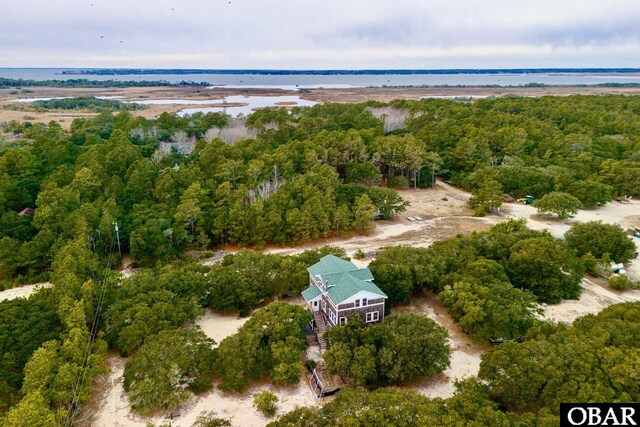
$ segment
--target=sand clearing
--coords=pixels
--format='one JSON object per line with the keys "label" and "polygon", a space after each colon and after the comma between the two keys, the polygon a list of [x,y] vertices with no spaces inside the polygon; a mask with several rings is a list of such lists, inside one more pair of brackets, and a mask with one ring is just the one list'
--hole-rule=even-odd
{"label": "sand clearing", "polygon": [[211,310],[207,310],[205,315],[196,321],[196,325],[200,327],[205,334],[210,338],[214,339],[218,345],[224,338],[225,338],[236,333],[249,318],[250,317],[241,318],[236,315],[224,315],[212,312]]}
{"label": "sand clearing", "polygon": [[99,401],[97,408],[90,425],[98,427],[145,427],[149,421],[157,425],[171,421],[171,425],[175,427],[190,427],[201,412],[216,411],[218,416],[230,419],[233,426],[247,426],[258,427],[267,425],[271,420],[266,418],[253,408],[253,398],[256,393],[268,389],[278,396],[279,400],[278,405],[280,415],[300,407],[319,405],[308,386],[301,381],[298,385],[287,388],[275,388],[263,385],[253,387],[241,395],[223,393],[216,389],[201,396],[194,396],[180,409],[173,412],[173,420],[170,413],[163,413],[152,417],[144,418],[131,413],[129,409],[128,397],[123,387],[123,381],[122,377],[126,360],[116,355],[109,355],[106,361],[111,370],[105,385],[105,390]]}
{"label": "sand clearing", "polygon": [[53,286],[50,282],[47,282],[42,283],[27,285],[15,288],[8,289],[4,291],[0,292],[0,301],[16,299],[17,298],[27,298],[39,289],[44,288],[49,288]]}
{"label": "sand clearing", "polygon": [[627,302],[640,301],[640,290],[629,290],[620,292],[607,287],[606,282],[602,279],[589,279],[585,278],[582,283],[583,290],[579,300],[566,300],[559,304],[549,306],[544,310],[543,317],[549,320],[570,324],[577,318],[589,314],[595,314],[599,312],[610,305]]}

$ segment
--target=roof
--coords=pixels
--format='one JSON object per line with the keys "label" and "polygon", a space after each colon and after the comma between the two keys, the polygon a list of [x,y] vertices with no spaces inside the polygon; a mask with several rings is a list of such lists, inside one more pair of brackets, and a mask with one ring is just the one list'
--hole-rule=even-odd
{"label": "roof", "polygon": [[[365,291],[386,298],[388,297],[373,283],[374,278],[371,272],[368,268],[360,268],[351,262],[328,254],[317,263],[308,268],[308,272],[314,276],[319,276],[327,287],[327,294],[333,303],[337,305],[360,292]],[[321,292],[317,286],[312,285],[302,293],[306,300],[309,301],[317,297]]]}
{"label": "roof", "polygon": [[313,275],[324,275],[334,273],[346,272],[360,269],[349,261],[340,258],[333,255],[326,255],[317,263],[313,265],[308,268],[309,273]]}
{"label": "roof", "polygon": [[363,291],[369,292],[385,298],[387,297],[374,283],[360,279],[349,273],[343,273],[336,283],[329,281],[327,295],[335,305],[339,304],[360,292]]}
{"label": "roof", "polygon": [[321,291],[320,290],[317,286],[313,285],[311,285],[306,289],[302,291],[302,294],[306,301],[310,301],[316,298],[321,295]]}
{"label": "roof", "polygon": [[29,207],[26,208],[19,212],[18,213],[19,216],[23,216],[27,215],[30,216],[34,216],[34,209]]}

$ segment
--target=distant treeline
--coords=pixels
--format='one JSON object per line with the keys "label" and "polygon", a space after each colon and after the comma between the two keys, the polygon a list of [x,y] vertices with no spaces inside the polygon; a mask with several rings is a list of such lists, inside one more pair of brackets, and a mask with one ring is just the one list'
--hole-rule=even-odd
{"label": "distant treeline", "polygon": [[374,69],[352,70],[286,70],[258,69],[102,69],[66,70],[61,73],[67,75],[127,75],[131,74],[138,75],[161,74],[232,74],[285,75],[382,75],[393,74],[397,75],[430,74],[440,75],[445,74],[519,74],[528,73],[532,74],[549,73],[639,73],[640,69],[636,68],[523,68],[519,69]]}
{"label": "distant treeline", "polygon": [[167,86],[206,86],[210,84],[203,82],[191,82],[183,81],[176,83],[172,83],[163,80],[153,81],[126,81],[110,80],[100,81],[84,79],[54,80],[33,80],[0,78],[0,88],[15,87],[58,87],[81,88],[111,88],[116,87],[120,88],[129,87],[144,87]]}
{"label": "distant treeline", "polygon": [[73,97],[75,98],[53,99],[32,102],[31,105],[37,108],[52,109],[62,109],[66,110],[77,109],[88,109],[94,111],[99,111],[106,109],[119,111],[124,110],[137,110],[146,108],[146,106],[140,104],[123,102],[116,100],[106,99],[102,99],[94,97]]}

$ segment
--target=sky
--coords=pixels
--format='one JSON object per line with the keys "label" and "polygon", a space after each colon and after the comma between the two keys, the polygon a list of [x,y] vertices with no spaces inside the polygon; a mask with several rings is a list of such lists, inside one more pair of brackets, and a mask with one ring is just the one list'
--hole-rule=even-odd
{"label": "sky", "polygon": [[309,69],[470,68],[578,67],[640,67],[640,10],[637,0],[445,0],[57,0],[4,0],[0,17],[0,67],[197,68]]}

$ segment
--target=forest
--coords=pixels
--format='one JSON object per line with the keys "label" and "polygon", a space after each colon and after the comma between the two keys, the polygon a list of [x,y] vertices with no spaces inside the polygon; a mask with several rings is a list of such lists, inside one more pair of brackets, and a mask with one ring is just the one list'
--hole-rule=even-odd
{"label": "forest", "polygon": [[[116,220],[120,226],[122,250],[130,254],[140,266],[173,260],[188,248],[206,249],[226,244],[259,247],[269,244],[295,244],[352,230],[366,234],[371,228],[373,213],[380,212],[387,219],[406,205],[389,187],[429,186],[436,174],[475,192],[481,192],[486,183],[496,182],[500,191],[515,197],[541,197],[556,190],[573,193],[585,207],[601,204],[616,196],[640,195],[640,165],[638,145],[640,101],[636,97],[610,96],[485,99],[469,103],[443,100],[394,101],[393,108],[408,112],[406,127],[391,130],[371,113],[375,105],[321,105],[307,109],[296,108],[291,116],[282,110],[261,110],[249,116],[245,124],[258,135],[229,144],[217,138],[207,142],[207,130],[226,126],[227,116],[215,113],[181,117],[165,114],[152,121],[124,112],[115,115],[106,112],[93,119],[76,119],[68,133],[53,122],[48,125],[8,123],[5,128],[18,138],[0,147],[0,280],[5,286],[47,279],[55,256],[75,241],[81,241],[96,257],[104,257]],[[188,156],[174,152],[158,156],[158,145],[178,137],[194,139],[194,149]],[[26,207],[36,208],[33,218],[16,215]]]}
{"label": "forest", "polygon": [[[307,284],[306,268],[327,253],[346,256],[339,248],[322,248],[289,258],[256,252],[267,245],[302,244],[322,237],[371,232],[376,218],[388,219],[408,205],[393,188],[429,187],[437,175],[482,197],[489,182],[501,194],[542,197],[557,191],[572,194],[584,206],[598,206],[617,196],[640,196],[640,98],[613,95],[527,98],[508,97],[473,101],[429,100],[357,104],[330,104],[291,110],[260,110],[242,121],[253,136],[230,142],[211,137],[211,130],[226,128],[229,117],[214,113],[181,117],[165,113],[153,120],[135,117],[132,112],[103,112],[90,119],[75,119],[68,132],[58,124],[6,123],[2,129],[12,137],[0,143],[0,283],[4,288],[48,280],[56,285],[25,300],[0,302],[0,343],[3,350],[0,411],[4,425],[58,425],[73,416],[74,409],[91,395],[91,379],[104,371],[103,358],[108,348],[129,356],[124,380],[135,410],[141,413],[178,406],[190,392],[201,393],[216,384],[224,390],[241,390],[263,377],[276,384],[289,384],[300,373],[303,344],[300,328],[308,319],[305,313],[286,303],[268,303],[276,298],[298,295]],[[572,228],[562,241],[512,220],[485,231],[438,242],[426,249],[391,247],[380,253],[370,267],[392,308],[426,292],[438,294],[456,322],[478,343],[491,338],[526,338],[524,343],[507,343],[484,355],[478,379],[459,384],[457,395],[447,400],[430,400],[410,392],[384,388],[442,371],[447,365],[445,333],[429,322],[392,314],[384,325],[359,334],[336,329],[329,345],[329,368],[349,375],[364,388],[346,392],[321,409],[302,409],[284,416],[276,425],[325,425],[353,416],[348,407],[364,408],[349,425],[422,425],[430,423],[520,425],[555,425],[559,402],[572,396],[594,400],[638,401],[640,391],[624,377],[638,362],[638,303],[619,305],[565,327],[538,321],[537,303],[555,303],[580,296],[580,279],[599,262],[629,260],[633,253],[622,230],[594,223]],[[207,309],[253,316],[243,328],[212,352],[213,342],[189,326]],[[432,337],[434,358],[424,362],[397,337],[416,329]],[[186,251],[209,251],[229,245],[247,248],[207,268],[193,261]],[[375,362],[374,376],[363,375],[361,367],[330,362],[333,353],[338,363],[345,353]],[[113,270],[121,263],[121,254],[129,255],[140,272],[124,280]],[[191,152],[158,149],[177,140],[193,140]],[[585,370],[563,365],[562,354],[579,354]],[[154,357],[174,335],[178,344],[166,358]],[[380,107],[406,118],[403,124],[375,113]],[[394,364],[389,355],[400,352],[416,365]],[[543,366],[558,366],[558,375],[540,377]],[[168,372],[178,375],[173,383],[155,383]],[[197,364],[190,363],[195,354],[210,354]],[[170,371],[168,361],[180,362],[180,371]],[[144,400],[150,388],[158,391],[153,400]],[[400,409],[392,410],[396,401],[408,402]],[[184,384],[177,394],[170,384]],[[32,207],[33,216],[18,213]],[[463,409],[474,402],[477,412]],[[607,234],[595,244],[584,243]]]}

